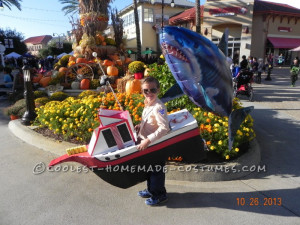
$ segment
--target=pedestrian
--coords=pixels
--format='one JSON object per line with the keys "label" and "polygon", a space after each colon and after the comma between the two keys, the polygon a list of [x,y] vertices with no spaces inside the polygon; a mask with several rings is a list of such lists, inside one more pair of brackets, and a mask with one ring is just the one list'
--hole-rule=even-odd
{"label": "pedestrian", "polygon": [[267,77],[265,79],[266,81],[270,81],[272,80],[270,76],[273,68],[273,59],[271,53],[267,59],[267,64],[265,66],[267,70]]}
{"label": "pedestrian", "polygon": [[256,78],[257,83],[261,83],[261,75],[264,67],[263,60],[262,58],[259,58],[258,61],[257,76],[257,80]]}
{"label": "pedestrian", "polygon": [[[0,85],[0,88],[12,88],[13,86],[12,81],[13,83],[14,78],[12,74],[11,76],[12,69],[8,67],[5,67],[3,71],[4,71],[4,77],[3,79],[4,83]],[[0,96],[4,95],[4,93],[2,92],[0,92]]]}
{"label": "pedestrian", "polygon": [[291,71],[290,69],[291,77],[291,87],[295,87],[295,82],[297,81],[298,77],[299,69],[300,71],[299,64],[299,60],[295,58],[293,61],[293,64],[291,66]]}
{"label": "pedestrian", "polygon": [[242,56],[242,61],[240,63],[240,67],[241,71],[243,69],[245,69],[243,70],[248,69],[248,62],[245,55]]}
{"label": "pedestrian", "polygon": [[[158,99],[158,95],[160,90],[160,85],[157,79],[153,77],[149,76],[144,79],[142,83],[142,91],[145,97],[145,107],[142,114],[142,119],[141,123],[135,126],[135,128],[138,134],[138,145],[137,149],[141,151],[145,150],[149,145],[166,134],[167,134],[169,130],[169,126],[167,116],[167,111],[165,105]],[[145,202],[147,206],[148,205],[153,206],[167,201],[167,193],[165,187],[165,174],[163,168],[165,165],[165,159],[162,159],[157,165],[156,163],[155,169],[147,174],[147,189],[138,192],[138,196],[143,198],[147,198]]]}
{"label": "pedestrian", "polygon": [[284,59],[283,54],[281,53],[278,58],[278,65],[281,69],[282,63],[283,65]]}

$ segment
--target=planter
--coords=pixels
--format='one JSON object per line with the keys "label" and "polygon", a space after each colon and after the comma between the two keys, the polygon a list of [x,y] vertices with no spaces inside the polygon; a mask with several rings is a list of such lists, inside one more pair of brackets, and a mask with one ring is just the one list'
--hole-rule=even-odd
{"label": "planter", "polygon": [[136,79],[142,79],[144,74],[142,73],[144,72],[137,72],[139,73],[134,73],[135,80]]}
{"label": "planter", "polygon": [[19,119],[19,116],[15,115],[10,115],[10,119],[13,120]]}

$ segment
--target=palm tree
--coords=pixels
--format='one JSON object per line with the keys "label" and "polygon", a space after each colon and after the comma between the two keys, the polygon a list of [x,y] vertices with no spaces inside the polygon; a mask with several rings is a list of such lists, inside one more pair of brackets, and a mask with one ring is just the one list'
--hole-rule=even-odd
{"label": "palm tree", "polygon": [[65,13],[65,15],[70,14],[74,14],[79,13],[79,1],[77,0],[60,0],[58,1],[62,4],[66,4],[65,5],[62,9]]}
{"label": "palm tree", "polygon": [[140,32],[139,21],[137,7],[137,0],[133,0],[134,6],[134,13],[135,21],[136,33],[137,49],[137,59],[140,60],[141,58],[141,47]]}
{"label": "palm tree", "polygon": [[12,5],[13,6],[17,7],[21,12],[21,6],[20,2],[23,0],[1,0],[0,2],[2,2],[4,6],[8,8],[10,11],[11,9]]}
{"label": "palm tree", "polygon": [[196,5],[196,32],[200,34],[201,33],[201,29],[200,14],[200,0],[197,0],[195,1]]}

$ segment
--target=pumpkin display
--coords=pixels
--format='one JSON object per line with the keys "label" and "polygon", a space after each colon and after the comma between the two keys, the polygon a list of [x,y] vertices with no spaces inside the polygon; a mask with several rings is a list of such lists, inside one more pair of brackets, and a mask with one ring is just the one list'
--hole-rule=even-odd
{"label": "pumpkin display", "polygon": [[107,69],[107,75],[112,76],[118,76],[119,71],[118,71],[117,67],[113,66],[108,66]]}
{"label": "pumpkin display", "polygon": [[77,58],[76,61],[76,63],[88,63],[88,61],[84,58]]}
{"label": "pumpkin display", "polygon": [[39,82],[43,77],[43,75],[41,74],[37,74],[37,76],[34,76],[32,80],[34,84],[35,83],[39,83]]}
{"label": "pumpkin display", "polygon": [[80,82],[78,81],[73,81],[71,84],[71,88],[74,89],[79,89],[80,87]]}
{"label": "pumpkin display", "polygon": [[39,84],[43,87],[49,86],[48,85],[51,80],[51,78],[49,75],[48,77],[44,77],[40,79]]}
{"label": "pumpkin display", "polygon": [[58,71],[59,72],[64,73],[65,74],[68,70],[68,68],[64,67],[60,67]]}
{"label": "pumpkin display", "polygon": [[69,57],[69,62],[74,61],[75,62],[76,61],[76,57],[72,56]]}
{"label": "pumpkin display", "polygon": [[104,60],[103,63],[104,66],[112,66],[114,63],[112,61],[108,60]]}
{"label": "pumpkin display", "polygon": [[89,89],[90,85],[90,80],[88,79],[82,79],[80,83],[80,89],[85,90]]}
{"label": "pumpkin display", "polygon": [[141,93],[141,81],[137,79],[132,79],[134,80],[128,80],[126,84],[125,91],[127,95],[130,95],[134,93]]}

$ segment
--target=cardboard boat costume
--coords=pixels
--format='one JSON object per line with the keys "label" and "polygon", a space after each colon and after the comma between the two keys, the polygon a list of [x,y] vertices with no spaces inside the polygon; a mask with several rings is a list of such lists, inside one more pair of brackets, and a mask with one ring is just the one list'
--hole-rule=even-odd
{"label": "cardboard boat costume", "polygon": [[143,151],[138,151],[136,143],[136,135],[132,121],[128,111],[123,111],[102,109],[99,111],[100,125],[94,131],[86,152],[81,152],[77,148],[73,153],[64,155],[51,161],[49,166],[53,166],[65,162],[74,161],[86,166],[108,183],[121,188],[127,188],[132,186],[147,179],[147,172],[156,169],[160,169],[156,165],[165,160],[170,156],[182,156],[185,162],[190,163],[199,161],[204,158],[204,147],[202,139],[199,132],[199,128],[195,119],[186,109],[168,115],[170,130],[166,135],[151,144]]}

